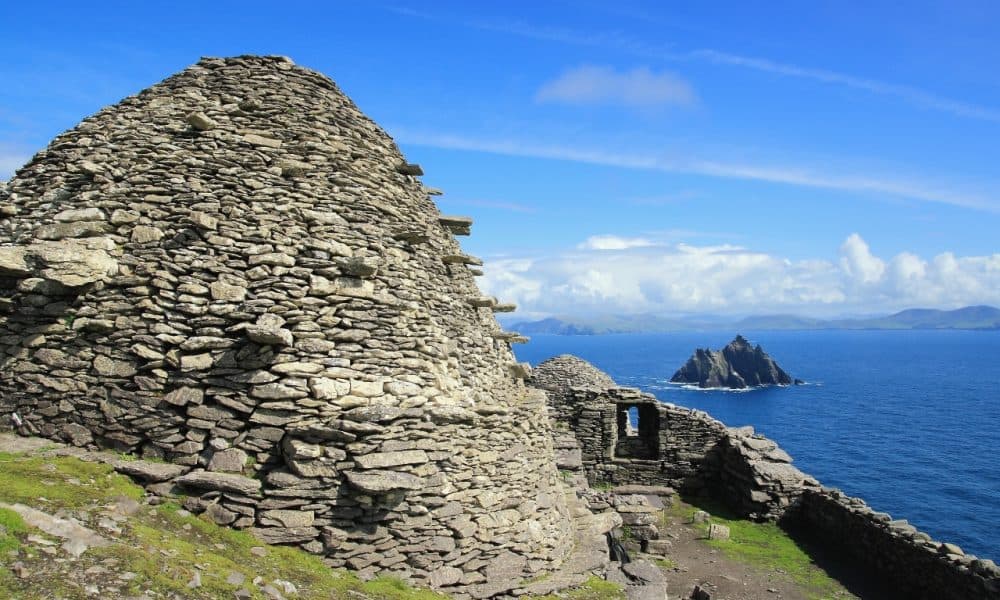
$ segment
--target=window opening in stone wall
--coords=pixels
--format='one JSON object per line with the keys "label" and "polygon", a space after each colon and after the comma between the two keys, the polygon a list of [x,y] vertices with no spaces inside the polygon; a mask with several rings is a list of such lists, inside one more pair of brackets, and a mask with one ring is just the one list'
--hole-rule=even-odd
{"label": "window opening in stone wall", "polygon": [[658,457],[659,439],[659,413],[655,404],[651,403],[617,405],[617,441],[615,451],[615,456],[621,458],[629,458],[652,459]]}

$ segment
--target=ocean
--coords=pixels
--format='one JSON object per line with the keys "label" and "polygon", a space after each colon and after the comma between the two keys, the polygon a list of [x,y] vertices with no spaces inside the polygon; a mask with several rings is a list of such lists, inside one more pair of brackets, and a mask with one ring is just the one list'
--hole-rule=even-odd
{"label": "ocean", "polygon": [[935,539],[955,543],[971,554],[1000,561],[1000,461],[997,444],[1000,440],[1000,331],[741,331],[752,343],[758,343],[793,377],[805,380],[807,385],[736,392],[687,389],[668,381],[698,346],[720,349],[737,333],[717,331],[589,336],[533,336],[531,342],[514,348],[519,359],[535,365],[549,357],[565,353],[578,355],[610,374],[620,385],[636,387],[656,395],[660,400],[705,411],[730,426],[752,425],[760,433],[774,440],[794,458],[794,464],[823,483],[864,499],[872,507],[908,521]]}

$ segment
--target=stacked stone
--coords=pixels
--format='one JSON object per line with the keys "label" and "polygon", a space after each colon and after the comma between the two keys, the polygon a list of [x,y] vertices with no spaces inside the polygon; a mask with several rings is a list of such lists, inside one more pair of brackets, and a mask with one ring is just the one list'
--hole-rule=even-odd
{"label": "stacked stone", "polygon": [[[549,402],[556,425],[563,424],[574,433],[580,445],[581,461],[589,482],[672,487],[688,494],[716,494],[736,513],[757,519],[777,520],[805,489],[817,486],[817,482],[791,465],[791,457],[770,440],[753,434],[752,428],[731,429],[704,412],[659,402],[656,397],[632,388],[617,387],[608,376],[582,359],[565,355],[541,363],[533,372],[532,383],[549,389]],[[622,406],[655,406],[657,420],[656,455],[650,458],[633,458],[621,451],[618,418]]]}
{"label": "stacked stone", "polygon": [[560,491],[543,395],[525,388],[509,344],[520,340],[501,331],[492,312],[513,307],[483,301],[473,279],[477,259],[464,255],[453,233],[468,233],[469,220],[443,217],[390,137],[359,111],[331,80],[281,57],[210,58],[93,116],[52,141],[0,193],[0,414],[22,424],[22,430],[83,445],[108,446],[181,465],[189,471],[175,480],[214,520],[254,531],[269,542],[299,544],[335,565],[425,579],[436,586],[466,586],[470,591],[490,577],[530,577],[559,563],[569,544],[570,525]]}
{"label": "stacked stone", "polygon": [[806,489],[793,511],[787,513],[783,523],[796,534],[828,549],[837,551],[854,562],[857,572],[871,577],[871,581],[881,581],[892,596],[917,600],[961,600],[970,599],[995,600],[1000,598],[1000,568],[993,561],[966,554],[955,544],[937,542],[904,520],[893,520],[889,514],[873,511],[862,499],[849,497],[835,488]]}
{"label": "stacked stone", "polygon": [[752,427],[730,428],[716,447],[715,461],[720,471],[714,482],[713,491],[737,513],[756,520],[779,520],[789,508],[795,504],[805,491],[819,489],[819,483],[812,477],[803,473],[791,464],[792,458],[772,440],[755,434]]}
{"label": "stacked stone", "polygon": [[606,373],[587,361],[573,355],[565,354],[544,360],[532,373],[529,383],[538,388],[559,393],[572,388],[589,388],[604,389],[617,386],[614,380]]}

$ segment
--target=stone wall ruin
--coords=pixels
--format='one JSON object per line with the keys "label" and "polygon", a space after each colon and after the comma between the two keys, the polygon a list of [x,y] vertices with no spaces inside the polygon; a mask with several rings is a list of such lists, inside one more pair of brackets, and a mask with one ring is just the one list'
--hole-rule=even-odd
{"label": "stone wall ruin", "polygon": [[[822,487],[816,480],[791,466],[791,457],[773,441],[755,434],[751,427],[728,428],[705,413],[659,402],[654,396],[629,388],[616,387],[608,376],[584,361],[567,355],[545,361],[532,371],[531,384],[547,390],[555,428],[563,427],[575,435],[582,468],[591,484],[612,483],[616,490],[669,486],[693,496],[705,495],[750,519],[775,521],[795,537],[836,556],[858,576],[880,583],[878,593],[918,600],[1000,599],[1000,568],[992,561],[965,554],[957,545],[936,541],[904,520],[896,520],[835,489]],[[621,417],[633,406],[655,407],[659,419],[646,421],[659,424],[657,457],[629,455],[630,446],[619,443],[626,428]],[[655,527],[640,525],[631,527],[646,550],[655,547],[659,533]],[[570,444],[560,438],[560,447],[567,448]]]}
{"label": "stone wall ruin", "polygon": [[572,533],[554,462],[544,395],[523,385],[524,370],[509,349],[518,336],[501,331],[492,312],[514,308],[481,295],[474,281],[481,260],[465,255],[453,235],[468,234],[471,220],[441,216],[419,179],[420,167],[407,163],[390,137],[358,110],[330,79],[279,57],[246,57],[208,59],[94,115],[55,139],[0,190],[0,417],[20,425],[20,430],[85,446],[108,447],[175,465],[166,471],[137,460],[130,469],[162,494],[177,486],[189,496],[187,505],[226,525],[251,529],[266,542],[293,544],[363,573],[391,573],[439,587],[459,586],[475,596],[491,595],[486,580],[531,578],[560,563]]}

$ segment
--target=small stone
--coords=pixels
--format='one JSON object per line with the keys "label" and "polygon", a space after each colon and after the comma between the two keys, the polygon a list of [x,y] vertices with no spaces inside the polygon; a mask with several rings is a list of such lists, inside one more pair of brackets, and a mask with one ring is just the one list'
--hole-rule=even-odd
{"label": "small stone", "polygon": [[460,582],[464,574],[463,570],[453,567],[446,566],[433,570],[431,573],[428,582],[433,589],[456,584]]}
{"label": "small stone", "polygon": [[728,526],[712,523],[709,528],[709,539],[714,540],[730,540],[730,529]]}
{"label": "small stone", "polygon": [[192,355],[185,355],[180,358],[180,366],[182,371],[197,371],[210,369],[215,363],[210,353],[202,353],[204,354]]}
{"label": "small stone", "polygon": [[190,213],[189,219],[192,224],[201,229],[210,230],[216,230],[218,226],[218,219],[203,212],[195,211]]}
{"label": "small stone", "polygon": [[201,131],[208,131],[214,129],[218,126],[217,122],[213,120],[203,113],[202,112],[194,111],[185,116],[185,120],[192,128]]}
{"label": "small stone", "polygon": [[165,235],[163,231],[156,227],[138,225],[133,228],[131,236],[131,241],[140,244],[144,244],[158,241],[162,239]]}
{"label": "small stone", "polygon": [[223,451],[215,452],[208,464],[207,469],[214,472],[231,472],[238,473],[242,471],[247,462],[248,456],[246,452],[240,449],[231,448]]}
{"label": "small stone", "polygon": [[55,220],[61,222],[96,221],[100,221],[106,218],[102,210],[95,207],[90,208],[65,210],[58,213],[54,216]]}
{"label": "small stone", "polygon": [[246,287],[228,283],[221,281],[216,281],[209,286],[211,296],[213,300],[224,301],[241,302],[245,300],[247,292]]}
{"label": "small stone", "polygon": [[93,364],[94,370],[103,376],[110,377],[119,377],[123,378],[133,376],[137,372],[135,367],[131,363],[113,359],[102,355],[95,358]]}

